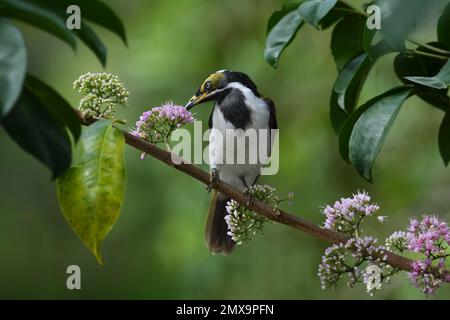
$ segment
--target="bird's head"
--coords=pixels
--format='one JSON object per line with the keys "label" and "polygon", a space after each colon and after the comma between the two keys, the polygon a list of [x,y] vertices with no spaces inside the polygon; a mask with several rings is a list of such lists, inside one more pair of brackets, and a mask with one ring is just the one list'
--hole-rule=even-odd
{"label": "bird's head", "polygon": [[196,94],[189,100],[185,107],[189,110],[196,105],[209,101],[215,101],[227,94],[227,92],[234,88],[233,83],[238,83],[253,91],[254,95],[260,96],[255,85],[248,75],[244,73],[225,70],[221,70],[209,75],[202,83]]}

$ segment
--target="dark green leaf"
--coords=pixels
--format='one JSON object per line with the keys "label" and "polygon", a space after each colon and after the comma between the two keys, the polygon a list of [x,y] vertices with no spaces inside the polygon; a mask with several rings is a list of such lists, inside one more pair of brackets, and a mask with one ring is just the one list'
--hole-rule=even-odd
{"label": "dark green leaf", "polygon": [[[369,47],[367,47],[367,43],[365,49],[371,59],[376,60],[385,55],[388,54],[393,53],[398,51],[390,45],[389,42],[384,39],[381,40],[375,44],[374,44]],[[367,40],[362,40],[365,41]]]}
{"label": "dark green leaf", "polygon": [[450,59],[435,76],[431,77],[422,77],[418,76],[412,77],[404,77],[408,80],[419,84],[437,89],[447,89],[450,84]]}
{"label": "dark green leaf", "polygon": [[39,99],[42,106],[45,107],[47,112],[52,115],[55,120],[57,121],[61,128],[64,128],[70,131],[76,142],[78,140],[81,132],[81,127],[80,120],[76,112],[64,98],[52,88],[37,78],[30,75],[28,75],[25,82],[26,88],[33,93],[35,97]]}
{"label": "dark green leaf", "polygon": [[20,97],[11,112],[2,120],[2,126],[11,138],[17,142],[24,150],[35,157],[52,171],[53,178],[57,177],[70,167],[72,152],[70,139],[67,133],[55,120],[52,115],[48,113],[46,108],[33,93],[24,88]]}
{"label": "dark green leaf", "polygon": [[125,29],[121,20],[109,6],[103,2],[98,0],[31,0],[36,3],[44,5],[60,12],[66,16],[66,8],[71,5],[78,5],[81,10],[82,21],[86,19],[99,25],[105,28],[119,36],[126,45],[127,42]]}
{"label": "dark green leaf", "polygon": [[373,40],[375,37],[377,33],[377,30],[375,29],[368,29],[364,23],[363,29],[362,42],[362,46],[364,50],[364,51],[369,52],[372,45]]}
{"label": "dark green leaf", "polygon": [[[405,83],[410,84],[415,84],[405,78],[415,76],[429,77],[433,76],[439,72],[446,62],[445,61],[422,55],[410,53],[399,53],[396,57],[394,63],[394,68],[397,75],[400,80]],[[427,53],[430,53],[430,50],[424,47],[418,47],[417,50]],[[427,45],[438,47],[439,49],[439,44],[433,42]]]}
{"label": "dark green leaf", "polygon": [[298,10],[295,10],[288,13],[282,18],[278,22],[277,24],[273,26],[267,37],[264,55],[267,62],[271,65],[276,68],[278,65],[279,58],[282,52],[291,42],[295,36],[295,35],[304,23],[303,19],[299,16]]}
{"label": "dark green leaf", "polygon": [[[105,28],[119,36],[126,45],[127,43],[126,32],[123,24],[119,17],[115,13],[110,7],[101,1],[97,0],[77,0],[76,2],[82,8],[84,17],[89,20]],[[73,5],[73,1],[69,0],[70,1]]]}
{"label": "dark green leaf", "polygon": [[0,19],[0,120],[9,113],[20,94],[27,66],[26,47],[22,35],[18,29],[4,19]]}
{"label": "dark green leaf", "polygon": [[448,50],[450,50],[450,2],[445,8],[439,20],[438,25],[438,38],[439,42],[443,44],[446,48]]}
{"label": "dark green leaf", "polygon": [[299,13],[303,20],[318,29],[320,21],[327,15],[336,4],[338,0],[308,0],[302,3],[298,9]]}
{"label": "dark green leaf", "polygon": [[[415,93],[424,101],[436,107],[445,111],[450,108],[450,102],[447,93],[447,89],[437,89],[433,88],[409,81],[407,78],[415,76],[424,77],[429,77],[437,74],[444,65],[445,61],[440,60],[425,56],[416,54],[401,53],[396,56],[394,63],[394,67],[398,78],[403,82],[407,84],[411,84],[415,86]],[[423,47],[419,47],[418,50],[425,52],[429,52],[429,49]],[[430,43],[429,45],[439,47],[439,43]]]}
{"label": "dark green leaf", "polygon": [[37,5],[32,2],[23,0],[2,0],[0,3],[0,16],[12,17],[24,21],[52,34],[70,45],[74,50],[76,47],[76,41],[75,37],[71,31],[69,31],[65,23],[65,20],[53,12]]}
{"label": "dark green leaf", "polygon": [[334,130],[338,135],[344,123],[348,117],[353,111],[356,108],[363,85],[373,64],[373,62],[365,52],[348,63],[341,72],[335,82],[330,101],[330,112],[331,120]]}
{"label": "dark green leaf", "polygon": [[341,1],[338,1],[334,7],[331,10],[320,22],[320,28],[323,30],[327,29],[332,26],[343,18],[349,15],[355,15],[364,16],[362,13],[357,11],[353,8],[345,3]]}
{"label": "dark green leaf", "polygon": [[112,121],[100,120],[84,130],[81,137],[82,157],[79,164],[75,167],[71,168],[57,180],[57,193],[61,209],[70,226],[96,258],[98,262],[102,265],[101,244],[117,220],[123,203],[126,176],[124,164],[124,138],[120,130],[114,128]]}
{"label": "dark green leaf", "polygon": [[98,58],[104,67],[106,66],[107,50],[105,46],[96,34],[86,23],[81,23],[81,29],[75,31],[76,35],[86,44],[86,46],[92,50]]}
{"label": "dark green leaf", "polygon": [[358,121],[362,114],[378,101],[397,93],[405,91],[407,87],[398,87],[400,88],[395,88],[387,92],[382,95],[376,97],[367,102],[353,112],[346,121],[340,132],[339,137],[339,147],[341,156],[345,161],[349,161],[349,143],[352,132],[356,122]]}
{"label": "dark green leaf", "polygon": [[365,27],[365,17],[356,14],[347,16],[337,24],[332,33],[331,46],[332,53],[339,71],[341,71],[347,63],[363,51],[363,34]]}
{"label": "dark green leaf", "polygon": [[379,153],[387,135],[395,120],[399,112],[402,105],[410,95],[412,87],[401,87],[392,90],[371,100],[363,107],[363,111],[355,123],[349,141],[349,159],[361,176],[372,182],[372,167]]}
{"label": "dark green leaf", "polygon": [[277,25],[280,20],[289,13],[297,9],[302,2],[303,1],[289,1],[283,4],[281,9],[274,12],[273,13],[270,17],[267,24],[267,35],[271,31],[273,27]]}
{"label": "dark green leaf", "polygon": [[381,10],[381,28],[380,33],[390,44],[397,51],[403,51],[405,47],[405,40],[410,34],[416,30],[420,30],[426,21],[427,23],[427,18],[434,9],[439,6],[440,0],[429,0],[425,1],[421,0],[376,0],[375,4],[379,6]]}
{"label": "dark green leaf", "polygon": [[450,113],[446,113],[446,114],[442,122],[439,133],[439,149],[444,162],[447,167],[450,162]]}
{"label": "dark green leaf", "polygon": [[349,116],[349,114],[341,108],[340,107],[337,102],[338,98],[337,99],[337,95],[333,90],[332,95],[330,101],[330,117],[332,126],[335,131],[338,135],[341,130],[345,122]]}
{"label": "dark green leaf", "polygon": [[338,76],[335,82],[333,90],[336,94],[337,104],[342,109],[350,113],[353,111],[357,104],[362,86],[373,64],[373,63],[366,53],[363,53],[352,60],[347,64]]}

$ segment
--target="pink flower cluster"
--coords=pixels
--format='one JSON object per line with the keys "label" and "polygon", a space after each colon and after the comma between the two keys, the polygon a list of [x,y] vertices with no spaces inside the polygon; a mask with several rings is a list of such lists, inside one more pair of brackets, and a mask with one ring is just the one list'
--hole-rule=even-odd
{"label": "pink flower cluster", "polygon": [[144,112],[136,123],[136,128],[131,133],[135,136],[145,139],[153,143],[166,142],[174,130],[185,124],[193,122],[194,120],[192,113],[185,108],[181,106],[174,105],[174,104],[170,102],[161,106],[155,107],[148,111]]}
{"label": "pink flower cluster", "polygon": [[326,217],[324,228],[344,233],[353,236],[359,223],[367,216],[373,216],[379,209],[378,205],[370,203],[371,197],[365,192],[359,192],[351,198],[341,198],[341,200],[335,202],[333,206],[327,206],[323,209],[323,213]]}
{"label": "pink flower cluster", "polygon": [[446,259],[449,254],[446,252],[450,245],[450,229],[447,223],[434,216],[423,215],[421,222],[415,218],[411,218],[406,238],[407,248],[412,251],[424,254],[426,260],[413,262],[412,266],[412,270],[408,275],[413,285],[420,287],[425,294],[430,295],[434,293],[436,289],[440,287],[443,282],[450,282],[450,274],[444,274]]}
{"label": "pink flower cluster", "polygon": [[430,216],[424,215],[421,221],[415,218],[410,219],[410,223],[406,237],[408,242],[408,249],[415,252],[421,252],[429,256],[432,254],[440,255],[445,254],[445,249],[443,252],[442,244],[438,244],[443,241],[450,245],[450,229],[446,223],[435,216]]}

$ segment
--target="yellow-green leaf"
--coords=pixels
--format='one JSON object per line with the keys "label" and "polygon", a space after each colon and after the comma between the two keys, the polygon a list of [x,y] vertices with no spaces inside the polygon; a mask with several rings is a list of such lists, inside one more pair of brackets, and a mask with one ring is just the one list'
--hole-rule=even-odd
{"label": "yellow-green leaf", "polygon": [[99,263],[103,264],[100,249],[102,242],[116,221],[122,206],[124,195],[126,176],[123,157],[124,138],[120,130],[113,127],[112,121],[100,120],[84,130],[80,139],[82,147],[82,156],[78,165],[70,169],[57,180],[57,193],[61,209],[70,226],[94,255]]}

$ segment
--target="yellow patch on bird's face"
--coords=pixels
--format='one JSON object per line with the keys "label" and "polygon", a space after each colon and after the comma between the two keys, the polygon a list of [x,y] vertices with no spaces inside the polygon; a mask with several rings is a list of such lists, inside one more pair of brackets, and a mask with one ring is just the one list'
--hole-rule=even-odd
{"label": "yellow patch on bird's face", "polygon": [[[201,86],[201,90],[199,90],[203,93],[209,91],[211,91],[217,89],[221,81],[224,77],[224,74],[220,72],[216,72],[218,73],[214,73],[208,76],[202,84]],[[209,83],[209,88],[207,84],[207,83]]]}

